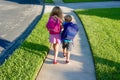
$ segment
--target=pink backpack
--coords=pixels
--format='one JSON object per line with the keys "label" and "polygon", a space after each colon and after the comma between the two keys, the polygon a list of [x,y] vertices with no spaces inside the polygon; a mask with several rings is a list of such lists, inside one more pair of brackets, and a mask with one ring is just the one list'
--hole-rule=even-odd
{"label": "pink backpack", "polygon": [[51,16],[48,21],[46,25],[47,28],[50,34],[59,34],[61,32],[61,28],[60,21],[59,19],[53,16]]}

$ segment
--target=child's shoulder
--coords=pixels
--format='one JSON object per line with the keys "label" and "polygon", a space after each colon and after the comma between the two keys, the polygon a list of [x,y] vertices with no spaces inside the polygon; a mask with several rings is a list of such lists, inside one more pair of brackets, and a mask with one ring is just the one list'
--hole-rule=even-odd
{"label": "child's shoulder", "polygon": [[78,25],[76,23],[70,22],[66,25],[71,28],[78,29]]}
{"label": "child's shoulder", "polygon": [[63,25],[67,25],[74,24],[72,22],[68,22],[64,21],[63,24]]}

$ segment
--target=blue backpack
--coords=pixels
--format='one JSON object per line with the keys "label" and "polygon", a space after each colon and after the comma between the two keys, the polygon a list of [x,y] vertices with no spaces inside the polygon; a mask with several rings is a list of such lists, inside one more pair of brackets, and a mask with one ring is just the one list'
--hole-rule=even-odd
{"label": "blue backpack", "polygon": [[62,33],[61,34],[61,39],[63,40],[67,39],[65,40],[73,40],[79,29],[78,28],[77,24],[73,24],[72,22],[65,22],[67,23],[63,24],[64,29]]}

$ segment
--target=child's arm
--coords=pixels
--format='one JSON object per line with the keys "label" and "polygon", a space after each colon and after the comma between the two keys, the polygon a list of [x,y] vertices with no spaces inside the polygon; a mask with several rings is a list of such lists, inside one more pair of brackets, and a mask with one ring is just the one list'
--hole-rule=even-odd
{"label": "child's arm", "polygon": [[59,16],[54,15],[55,18],[59,19],[59,20],[62,24],[63,20],[58,17]]}
{"label": "child's arm", "polygon": [[59,16],[54,15],[54,17],[58,19],[60,22],[61,27],[60,25],[61,29],[63,29],[63,24],[62,26],[63,20],[58,17]]}

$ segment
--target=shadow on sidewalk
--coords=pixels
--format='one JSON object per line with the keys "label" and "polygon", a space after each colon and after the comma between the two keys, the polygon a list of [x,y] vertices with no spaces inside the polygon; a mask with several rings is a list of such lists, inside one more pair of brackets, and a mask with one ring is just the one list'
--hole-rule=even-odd
{"label": "shadow on sidewalk", "polygon": [[[4,44],[1,44],[3,48],[3,47],[7,49],[5,49],[1,52],[1,54],[0,54],[0,65],[2,65],[6,59],[8,59],[10,57],[10,55],[12,55],[16,48],[17,49],[22,43],[26,38],[31,33],[35,26],[41,18],[44,10],[43,10],[42,13],[34,18],[34,20],[28,26],[25,31],[18,36],[18,38],[15,39],[13,42],[11,42],[11,44],[9,44],[10,42],[3,39],[1,39],[2,42],[0,42],[1,43],[4,42]],[[8,44],[9,44],[9,45]]]}
{"label": "shadow on sidewalk", "polygon": [[11,42],[2,38],[0,38],[0,47],[4,48],[5,49],[9,46]]}

